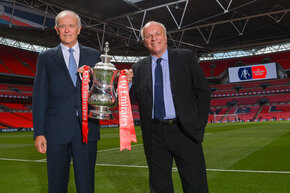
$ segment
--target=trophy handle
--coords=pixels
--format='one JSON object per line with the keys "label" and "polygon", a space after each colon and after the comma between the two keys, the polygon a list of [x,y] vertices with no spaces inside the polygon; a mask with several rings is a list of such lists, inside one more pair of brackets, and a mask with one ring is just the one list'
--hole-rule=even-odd
{"label": "trophy handle", "polygon": [[82,82],[82,73],[78,72],[79,77]]}
{"label": "trophy handle", "polygon": [[112,91],[111,95],[116,97],[117,99],[118,95],[118,88],[117,90],[118,86],[118,79],[120,74],[120,70],[118,70],[114,71],[114,73],[113,77],[115,77],[110,81],[112,81],[111,83],[112,87]]}

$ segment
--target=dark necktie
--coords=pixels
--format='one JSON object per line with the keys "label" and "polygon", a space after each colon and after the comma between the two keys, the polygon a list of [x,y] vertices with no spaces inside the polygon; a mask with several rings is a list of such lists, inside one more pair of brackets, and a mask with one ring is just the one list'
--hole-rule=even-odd
{"label": "dark necktie", "polygon": [[69,72],[72,80],[74,84],[74,86],[76,86],[77,76],[77,66],[76,61],[73,55],[73,51],[75,51],[71,48],[70,47],[68,51],[70,52],[69,61]]}
{"label": "dark necktie", "polygon": [[165,116],[164,96],[163,89],[163,77],[161,63],[162,58],[158,58],[156,62],[155,75],[154,94],[154,118],[162,121]]}

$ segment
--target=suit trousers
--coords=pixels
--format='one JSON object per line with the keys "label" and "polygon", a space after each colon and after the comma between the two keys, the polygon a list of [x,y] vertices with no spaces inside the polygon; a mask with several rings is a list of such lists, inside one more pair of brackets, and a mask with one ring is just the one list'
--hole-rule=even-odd
{"label": "suit trousers", "polygon": [[69,174],[71,163],[71,157],[73,162],[75,181],[76,185],[77,193],[94,193],[94,185],[95,167],[97,152],[97,141],[89,141],[88,144],[82,143],[81,127],[77,117],[74,118],[75,126],[72,130],[74,133],[74,137],[68,143],[62,144],[48,144],[47,149],[47,160],[48,182],[48,193],[66,193],[69,179]]}
{"label": "suit trousers", "polygon": [[172,125],[164,125],[160,123],[153,123],[152,134],[152,153],[149,159],[147,158],[149,169],[149,177],[151,193],[174,193],[172,178],[172,172],[173,158],[174,158],[181,180],[184,193],[208,193],[208,187],[207,182],[205,161],[201,144],[195,142],[184,130],[184,129],[178,120],[177,123]]}

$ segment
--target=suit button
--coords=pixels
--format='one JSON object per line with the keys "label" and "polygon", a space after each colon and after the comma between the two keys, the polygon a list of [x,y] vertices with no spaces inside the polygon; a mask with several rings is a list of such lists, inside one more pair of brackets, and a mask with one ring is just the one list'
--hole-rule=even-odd
{"label": "suit button", "polygon": [[75,106],[73,107],[77,108],[79,107]]}

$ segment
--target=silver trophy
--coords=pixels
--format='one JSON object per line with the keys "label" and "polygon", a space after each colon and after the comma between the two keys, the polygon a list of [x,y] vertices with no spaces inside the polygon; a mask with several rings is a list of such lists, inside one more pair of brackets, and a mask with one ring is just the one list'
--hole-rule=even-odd
{"label": "silver trophy", "polygon": [[95,119],[112,119],[112,113],[109,109],[116,106],[118,102],[117,94],[116,90],[117,86],[117,79],[119,75],[119,71],[115,67],[110,61],[113,58],[108,54],[109,50],[109,43],[106,41],[104,49],[105,53],[100,56],[102,62],[98,62],[94,67],[90,69],[90,73],[93,79],[92,85],[89,91],[88,103],[93,106],[93,109],[90,109],[89,113],[89,117]]}

